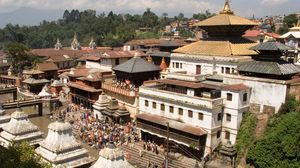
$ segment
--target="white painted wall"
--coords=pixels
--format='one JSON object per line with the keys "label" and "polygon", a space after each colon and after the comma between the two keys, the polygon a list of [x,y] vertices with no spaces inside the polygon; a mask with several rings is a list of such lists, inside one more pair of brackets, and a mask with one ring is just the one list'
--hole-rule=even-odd
{"label": "white painted wall", "polygon": [[87,59],[86,64],[86,68],[93,68],[100,69],[101,68],[100,63],[101,62],[97,62],[89,61]]}
{"label": "white painted wall", "polygon": [[226,84],[239,84],[241,83],[251,88],[250,104],[251,103],[259,104],[261,106],[260,110],[263,111],[263,105],[272,106],[274,106],[277,113],[281,106],[285,101],[287,93],[287,86],[284,81],[275,80],[271,80],[267,79],[250,77],[241,76],[233,75],[228,75],[230,76],[225,76],[224,79],[223,83]]}

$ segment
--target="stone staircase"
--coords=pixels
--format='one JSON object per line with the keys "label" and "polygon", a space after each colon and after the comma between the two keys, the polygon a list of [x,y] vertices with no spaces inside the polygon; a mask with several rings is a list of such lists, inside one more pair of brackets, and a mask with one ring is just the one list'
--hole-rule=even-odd
{"label": "stone staircase", "polygon": [[[141,149],[141,144],[137,144],[133,147],[131,147],[127,145],[122,145],[120,148],[125,152],[130,154],[130,160],[128,160],[129,162],[137,167],[142,168],[147,168],[148,162],[149,161],[154,164],[158,166],[158,168],[161,168],[164,160],[164,156],[161,154],[156,154],[150,151],[147,151],[143,150],[143,155],[141,158],[139,155],[139,149]],[[170,159],[168,168],[194,168],[196,164],[196,160],[188,159],[186,160],[171,160]]]}

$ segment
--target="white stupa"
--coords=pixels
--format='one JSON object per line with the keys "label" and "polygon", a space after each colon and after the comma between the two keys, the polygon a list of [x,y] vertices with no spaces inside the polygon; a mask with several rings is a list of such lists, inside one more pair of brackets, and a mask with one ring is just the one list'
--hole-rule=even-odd
{"label": "white stupa", "polygon": [[0,104],[0,130],[9,122],[11,118],[10,115],[5,115],[5,111],[2,106],[2,104]]}
{"label": "white stupa", "polygon": [[89,168],[135,168],[130,164],[128,163],[124,156],[123,151],[117,148],[116,147],[113,142],[109,142],[111,143],[105,148],[99,152],[99,158],[96,163],[92,166]]}
{"label": "white stupa", "polygon": [[21,108],[19,108],[11,115],[11,119],[10,122],[6,124],[3,128],[3,130],[0,134],[0,142],[2,146],[7,147],[12,143],[12,141],[16,142],[17,143],[21,141],[28,141],[30,145],[37,145],[41,140],[42,142],[42,137],[43,133],[39,131],[39,129],[36,125],[32,124],[30,120],[29,121],[28,116],[26,113],[25,114]]}
{"label": "white stupa", "polygon": [[97,114],[99,118],[99,119],[103,119],[102,111],[107,107],[109,103],[109,99],[108,98],[105,94],[106,93],[102,92],[98,99],[94,104],[93,106],[94,110],[94,111],[95,118]]}
{"label": "white stupa", "polygon": [[51,94],[47,85],[45,85],[42,90],[38,95],[40,97],[47,98],[51,98],[52,96],[52,94]]}
{"label": "white stupa", "polygon": [[48,125],[48,130],[49,128],[48,134],[45,140],[40,143],[40,147],[36,148],[36,153],[41,156],[44,160],[52,165],[52,167],[60,167],[64,168],[66,167],[70,168],[83,166],[91,164],[95,160],[88,156],[88,151],[82,147],[80,143],[76,141],[72,134],[72,127],[70,124],[63,121],[57,121]]}

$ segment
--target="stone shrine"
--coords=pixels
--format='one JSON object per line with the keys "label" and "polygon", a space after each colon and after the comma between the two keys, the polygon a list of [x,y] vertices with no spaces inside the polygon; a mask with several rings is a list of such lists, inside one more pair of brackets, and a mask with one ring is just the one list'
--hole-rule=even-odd
{"label": "stone shrine", "polygon": [[36,153],[42,157],[45,161],[50,163],[54,167],[76,167],[85,166],[90,164],[95,160],[88,155],[88,151],[82,147],[80,143],[76,141],[72,134],[72,127],[70,124],[63,121],[57,121],[48,125],[48,129],[49,129],[47,137],[40,143],[40,147],[36,148]]}
{"label": "stone shrine", "polygon": [[0,133],[0,142],[2,146],[7,147],[12,143],[12,141],[16,142],[17,143],[23,141],[28,141],[30,145],[36,146],[41,140],[42,142],[42,137],[43,133],[39,131],[39,129],[36,125],[32,124],[30,120],[28,119],[28,115],[20,108],[19,108],[11,115],[11,119],[10,122],[6,124],[3,128],[3,132]]}
{"label": "stone shrine", "polygon": [[99,119],[103,119],[102,111],[106,109],[105,108],[108,106],[109,100],[107,96],[106,96],[104,92],[102,92],[98,99],[94,104],[93,106],[94,110],[94,114],[96,118],[98,116]]}
{"label": "stone shrine", "polygon": [[99,158],[94,165],[89,168],[133,168],[133,166],[128,163],[124,157],[124,155],[122,151],[120,149],[116,148],[115,144],[113,142],[109,142],[111,143],[105,148],[99,152]]}

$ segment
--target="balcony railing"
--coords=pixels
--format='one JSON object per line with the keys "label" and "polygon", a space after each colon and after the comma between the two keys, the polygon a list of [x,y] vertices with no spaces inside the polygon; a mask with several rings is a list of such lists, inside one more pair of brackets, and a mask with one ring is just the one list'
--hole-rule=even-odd
{"label": "balcony railing", "polygon": [[139,91],[131,91],[133,90],[124,89],[120,87],[114,86],[111,84],[107,84],[103,83],[102,85],[102,89],[115,93],[125,96],[130,97],[132,98],[137,96],[138,92]]}
{"label": "balcony railing", "polygon": [[142,87],[144,86],[140,87],[139,92],[140,95],[146,95],[155,96],[163,99],[170,100],[177,102],[180,102],[186,104],[197,106],[201,106],[209,109],[213,109],[217,107],[219,107],[223,105],[223,99],[221,98],[212,99],[208,98],[199,97],[186,95],[181,93],[173,92],[162,90],[162,87],[152,88],[154,87]]}

